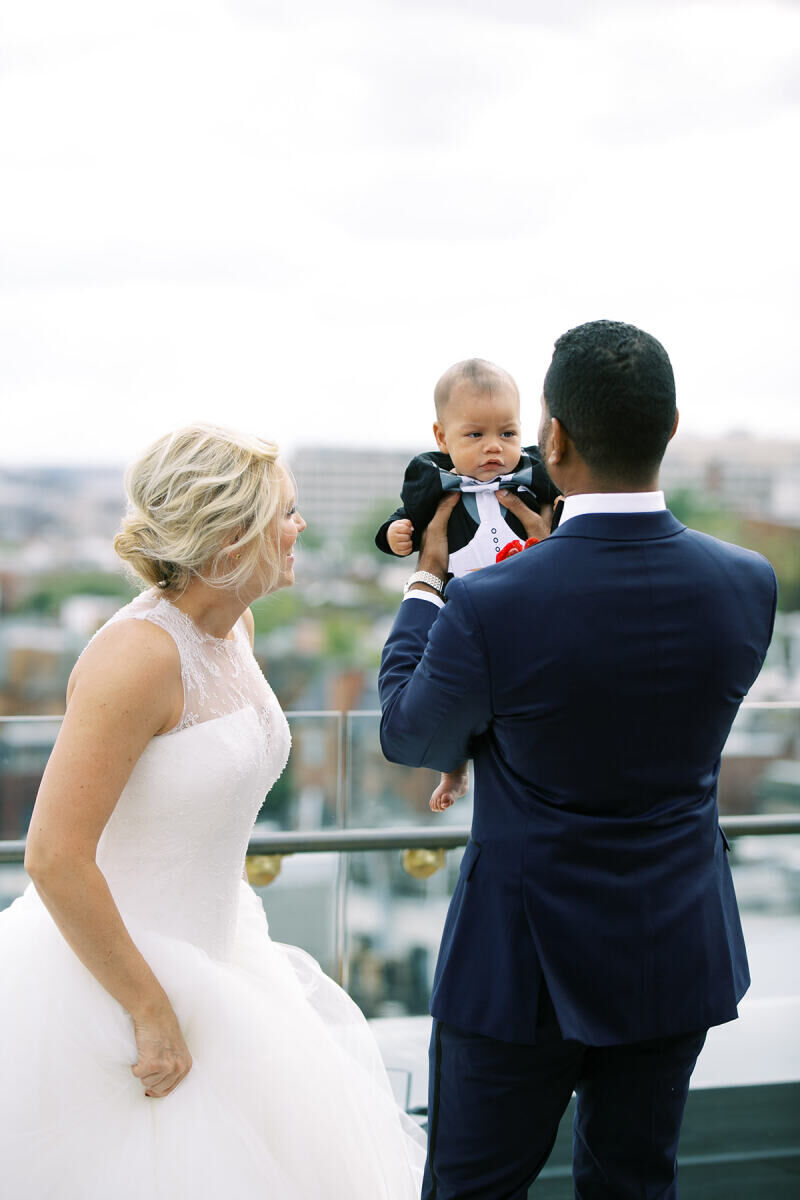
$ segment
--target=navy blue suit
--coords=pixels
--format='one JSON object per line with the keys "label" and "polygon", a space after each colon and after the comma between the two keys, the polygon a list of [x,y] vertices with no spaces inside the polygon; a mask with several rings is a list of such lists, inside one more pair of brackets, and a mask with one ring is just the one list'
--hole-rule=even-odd
{"label": "navy blue suit", "polygon": [[731,1020],[749,982],[744,943],[716,804],[720,755],[739,705],[760,670],[771,636],[776,600],[775,573],[763,557],[684,528],[669,512],[573,516],[544,541],[512,559],[449,583],[444,610],[424,601],[403,602],[384,651],[380,677],[383,750],[390,760],[448,771],[470,756],[474,762],[474,821],[445,926],[431,1001],[432,1016],[448,1027],[520,1046],[540,1041],[544,1002],[555,1014],[562,1038],[591,1047],[615,1047],[697,1031]]}

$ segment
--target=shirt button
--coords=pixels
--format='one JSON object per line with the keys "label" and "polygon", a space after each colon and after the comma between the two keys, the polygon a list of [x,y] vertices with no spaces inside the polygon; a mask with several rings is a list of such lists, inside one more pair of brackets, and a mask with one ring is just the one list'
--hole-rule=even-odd
{"label": "shirt button", "polygon": [[492,528],[491,531],[492,534],[494,534],[497,532],[496,529],[497,528]]}

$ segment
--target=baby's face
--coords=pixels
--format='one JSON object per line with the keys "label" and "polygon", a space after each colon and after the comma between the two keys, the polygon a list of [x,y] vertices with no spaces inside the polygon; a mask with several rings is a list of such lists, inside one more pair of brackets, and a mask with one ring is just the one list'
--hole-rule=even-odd
{"label": "baby's face", "polygon": [[521,452],[521,437],[518,393],[508,385],[498,385],[490,392],[478,391],[467,380],[460,380],[454,385],[440,420],[433,426],[438,448],[451,457],[456,472],[486,482],[502,474],[510,473],[518,464]]}

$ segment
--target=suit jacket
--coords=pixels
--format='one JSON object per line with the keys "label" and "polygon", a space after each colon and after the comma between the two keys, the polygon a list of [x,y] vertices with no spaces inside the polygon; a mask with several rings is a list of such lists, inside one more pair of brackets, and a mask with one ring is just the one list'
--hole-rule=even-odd
{"label": "suit jacket", "polygon": [[[396,520],[410,518],[413,525],[412,545],[414,552],[419,550],[421,536],[434,514],[441,498],[447,491],[459,488],[460,477],[452,474],[453,463],[448,455],[438,451],[432,451],[416,456],[407,466],[401,492],[402,505],[382,524],[375,537],[376,546],[387,554],[392,554],[387,537],[389,525]],[[559,493],[550,480],[544,467],[537,446],[523,447],[520,460],[514,470],[515,479],[506,486],[519,495],[527,507],[538,514],[542,505],[552,505]],[[480,517],[475,497],[466,494],[455,507],[448,522],[448,544],[451,556],[466,547],[476,534]],[[512,537],[527,538],[524,526],[510,511],[502,509],[503,519],[511,533],[498,543],[498,550]]]}
{"label": "suit jacket", "polygon": [[616,1044],[700,1029],[732,1019],[750,980],[717,802],[720,755],[738,707],[758,673],[771,637],[776,601],[775,573],[763,557],[685,528],[668,512],[575,516],[527,552],[449,584],[445,608],[417,600],[402,603],[383,655],[380,677],[383,749],[389,760],[450,770],[470,755],[474,761],[474,822],[443,933],[431,1004],[432,1015],[457,1027],[508,1041],[534,1042],[539,986],[544,974],[564,1036],[593,1045]]}

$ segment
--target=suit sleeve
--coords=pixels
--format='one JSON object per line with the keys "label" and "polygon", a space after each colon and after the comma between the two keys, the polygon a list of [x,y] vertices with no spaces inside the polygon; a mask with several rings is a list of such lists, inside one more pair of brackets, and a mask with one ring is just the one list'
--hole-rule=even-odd
{"label": "suit sleeve", "polygon": [[771,616],[768,635],[767,648],[768,649],[773,637],[775,620],[777,611],[778,597],[778,588],[777,577],[774,569],[770,563],[768,563],[771,572],[772,594]]}
{"label": "suit sleeve", "polygon": [[444,608],[408,600],[402,603],[383,651],[379,680],[382,715],[380,736],[383,752],[390,761],[442,770],[452,770],[468,758],[471,739],[486,730],[491,720],[490,676],[483,634],[462,581],[454,580],[448,586],[448,601]]}

